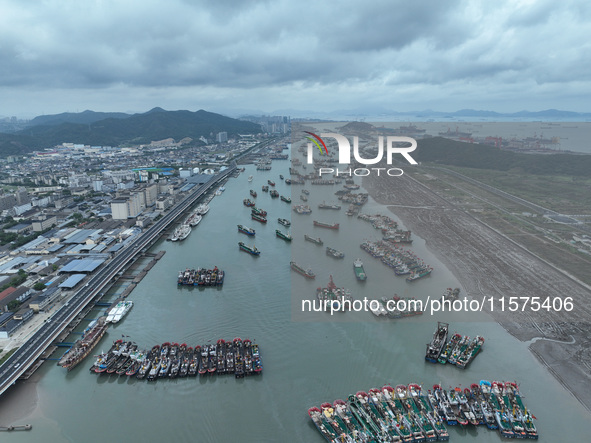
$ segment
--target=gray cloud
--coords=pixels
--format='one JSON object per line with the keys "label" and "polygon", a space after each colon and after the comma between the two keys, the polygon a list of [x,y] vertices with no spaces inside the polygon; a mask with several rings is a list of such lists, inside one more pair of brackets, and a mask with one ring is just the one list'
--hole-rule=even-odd
{"label": "gray cloud", "polygon": [[[93,109],[93,103],[81,104],[87,96],[111,95],[112,110],[128,110],[119,100],[122,90],[139,98],[132,102],[145,103],[144,109],[166,103],[148,102],[159,98],[172,104],[168,108],[194,108],[190,98],[197,95],[208,102],[201,107],[215,106],[220,97],[233,97],[240,108],[287,108],[296,103],[321,102],[326,109],[347,105],[347,98],[409,106],[413,109],[428,108],[451,94],[445,109],[472,107],[487,108],[487,104],[475,102],[507,92],[507,103],[519,101],[518,110],[545,101],[547,107],[587,109],[591,70],[586,62],[591,49],[587,36],[591,34],[591,7],[584,2],[519,1],[508,0],[484,4],[462,0],[439,2],[376,1],[365,4],[350,0],[328,4],[315,2],[261,1],[226,2],[178,0],[70,2],[63,0],[27,2],[4,0],[0,8],[0,92],[5,99],[0,114],[11,114],[10,106],[24,108],[28,98],[41,91],[50,98],[52,91],[77,101],[76,106]],[[553,88],[540,88],[547,83],[579,87],[579,103],[572,97],[567,104]]]}

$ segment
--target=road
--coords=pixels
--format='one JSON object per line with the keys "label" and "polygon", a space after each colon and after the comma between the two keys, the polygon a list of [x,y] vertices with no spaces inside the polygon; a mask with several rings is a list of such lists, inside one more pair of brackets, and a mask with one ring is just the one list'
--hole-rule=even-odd
{"label": "road", "polygon": [[90,303],[95,299],[107,284],[133,262],[138,254],[143,252],[153,244],[170,225],[208,191],[224,180],[237,169],[234,162],[231,167],[219,173],[206,183],[200,186],[188,196],[176,205],[170,211],[122,249],[93,275],[79,291],[54,314],[14,353],[0,366],[0,395],[6,391],[41,355],[47,347],[53,343],[66,327]]}

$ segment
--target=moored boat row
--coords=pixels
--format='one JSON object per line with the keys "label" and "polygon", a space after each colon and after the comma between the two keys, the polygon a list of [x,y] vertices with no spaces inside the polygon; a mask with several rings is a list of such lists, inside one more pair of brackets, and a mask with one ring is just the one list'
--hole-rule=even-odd
{"label": "moored boat row", "polygon": [[445,425],[479,426],[486,425],[490,430],[499,429],[502,437],[509,438],[525,438],[538,439],[538,433],[533,422],[534,416],[524,407],[516,382],[495,382],[481,381],[480,384],[474,383],[463,390],[459,388],[442,389],[438,383],[425,393],[419,384],[390,386],[386,385],[379,389],[373,388],[366,392],[360,391],[347,397],[347,401],[337,400],[332,403],[322,403],[320,407],[312,407],[308,409],[308,414],[317,429],[328,442],[403,442],[407,443],[422,442],[447,441],[450,437]]}
{"label": "moored boat row", "polygon": [[171,378],[213,374],[234,374],[236,378],[241,378],[247,375],[256,375],[261,373],[263,368],[259,346],[248,339],[235,338],[229,342],[219,338],[215,344],[198,345],[193,348],[185,343],[181,344],[166,342],[161,345],[154,345],[150,351],[144,350],[138,350],[138,345],[130,341],[116,340],[108,352],[97,356],[95,363],[90,367],[91,372],[122,375],[153,381],[159,378]]}
{"label": "moored boat row", "polygon": [[[441,328],[445,327],[448,329],[449,325],[442,323],[438,323],[438,328],[431,343],[428,347],[426,356],[426,360],[434,363],[438,362],[442,364],[450,363],[460,368],[464,369],[480,352],[485,340],[483,337],[479,336],[472,338],[455,333],[448,339],[448,334],[443,334]],[[436,343],[433,342],[436,335],[442,337],[443,345],[440,341]],[[439,353],[436,352],[436,348],[439,348]]]}
{"label": "moored boat row", "polygon": [[193,269],[187,269],[184,271],[179,271],[177,282],[178,285],[203,286],[220,286],[223,284],[225,276],[225,272],[216,266],[212,269],[201,268]]}

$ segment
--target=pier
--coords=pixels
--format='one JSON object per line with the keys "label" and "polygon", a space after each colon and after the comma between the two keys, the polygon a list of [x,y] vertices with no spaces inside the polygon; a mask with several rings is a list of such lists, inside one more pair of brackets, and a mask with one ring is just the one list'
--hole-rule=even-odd
{"label": "pier", "polygon": [[12,425],[7,427],[5,426],[0,426],[0,431],[18,431],[29,430],[33,429],[31,424],[26,424],[24,425]]}

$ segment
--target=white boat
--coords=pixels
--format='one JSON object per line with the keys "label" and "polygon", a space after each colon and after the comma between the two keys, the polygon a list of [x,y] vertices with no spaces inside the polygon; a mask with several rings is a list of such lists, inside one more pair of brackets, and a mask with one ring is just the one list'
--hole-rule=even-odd
{"label": "white boat", "polygon": [[209,210],[209,206],[205,203],[200,205],[196,208],[196,212],[201,215],[205,215]]}
{"label": "white boat", "polygon": [[181,224],[180,226],[176,228],[172,235],[171,240],[172,241],[181,241],[187,238],[191,231],[191,226],[187,224]]}
{"label": "white boat", "polygon": [[201,221],[202,220],[202,216],[195,212],[189,217],[188,222],[189,226],[193,227],[197,226]]}
{"label": "white boat", "polygon": [[118,303],[110,310],[107,316],[107,322],[116,323],[120,321],[129,311],[133,305],[133,301],[123,301]]}
{"label": "white boat", "polygon": [[251,182],[253,179],[253,175],[251,175],[248,177],[248,181]]}

